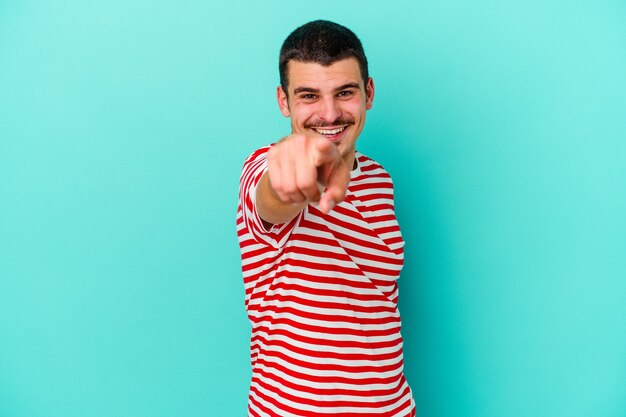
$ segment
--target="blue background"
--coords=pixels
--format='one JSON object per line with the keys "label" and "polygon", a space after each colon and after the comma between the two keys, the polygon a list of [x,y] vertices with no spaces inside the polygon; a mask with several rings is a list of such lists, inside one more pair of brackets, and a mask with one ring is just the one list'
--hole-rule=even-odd
{"label": "blue background", "polygon": [[618,417],[626,414],[626,8],[624,1],[425,1],[343,2],[60,1],[0,1],[0,417],[199,416],[244,416],[250,375],[247,324],[234,221],[241,164],[250,152],[289,133],[289,121],[281,116],[275,102],[278,50],[285,36],[298,25],[320,17],[352,27],[364,42],[377,95],[357,148],[380,161],[395,178],[397,212],[406,242],[406,265],[400,282],[406,369],[421,416],[454,417]]}

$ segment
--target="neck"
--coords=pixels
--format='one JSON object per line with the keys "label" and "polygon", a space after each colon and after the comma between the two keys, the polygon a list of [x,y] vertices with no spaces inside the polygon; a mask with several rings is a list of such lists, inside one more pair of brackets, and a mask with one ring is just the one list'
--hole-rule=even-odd
{"label": "neck", "polygon": [[356,160],[355,151],[351,151],[349,154],[344,156],[343,159],[345,164],[349,169],[351,171],[357,168],[358,165]]}

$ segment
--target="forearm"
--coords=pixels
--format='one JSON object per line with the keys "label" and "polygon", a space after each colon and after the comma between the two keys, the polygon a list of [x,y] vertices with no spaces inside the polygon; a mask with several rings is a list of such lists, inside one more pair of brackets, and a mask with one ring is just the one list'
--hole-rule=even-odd
{"label": "forearm", "polygon": [[264,225],[268,228],[275,224],[279,224],[288,222],[298,215],[304,208],[308,202],[296,203],[286,203],[281,200],[272,188],[269,178],[268,172],[265,172],[260,181],[257,187],[256,194],[256,205],[259,216],[264,222]]}

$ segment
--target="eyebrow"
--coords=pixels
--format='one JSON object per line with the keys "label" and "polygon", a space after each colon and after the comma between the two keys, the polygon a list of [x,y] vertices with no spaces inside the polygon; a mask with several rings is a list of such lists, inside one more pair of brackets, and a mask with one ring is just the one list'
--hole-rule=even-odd
{"label": "eyebrow", "polygon": [[294,89],[294,94],[298,94],[303,92],[312,93],[319,93],[320,91],[319,89],[315,89],[310,87],[299,87]]}
{"label": "eyebrow", "polygon": [[[297,94],[305,92],[308,93],[319,93],[320,91],[321,90],[309,87],[298,87],[294,89],[294,94]],[[354,82],[350,82],[352,83],[347,83],[338,87],[334,89],[334,92],[336,92],[344,90],[353,88],[357,89],[360,87],[358,83]]]}

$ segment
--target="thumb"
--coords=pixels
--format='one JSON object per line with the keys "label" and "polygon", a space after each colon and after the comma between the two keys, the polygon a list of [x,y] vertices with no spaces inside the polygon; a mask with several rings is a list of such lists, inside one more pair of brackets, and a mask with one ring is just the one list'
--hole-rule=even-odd
{"label": "thumb", "polygon": [[329,162],[333,162],[340,158],[340,155],[338,151],[336,146],[329,140],[320,135],[320,137],[315,139],[313,144],[312,161],[315,166],[319,167]]}

